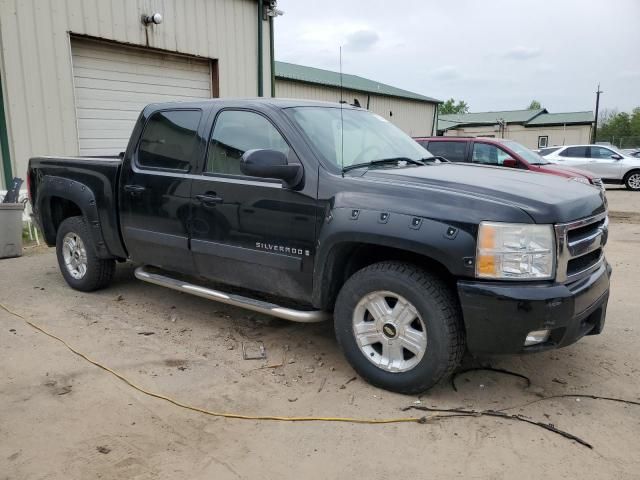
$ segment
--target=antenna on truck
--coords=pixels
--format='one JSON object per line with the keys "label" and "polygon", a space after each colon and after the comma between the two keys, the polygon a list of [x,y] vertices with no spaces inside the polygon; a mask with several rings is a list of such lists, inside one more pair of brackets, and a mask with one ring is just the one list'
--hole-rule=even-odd
{"label": "antenna on truck", "polygon": [[340,107],[341,129],[341,167],[342,175],[344,178],[344,132],[343,109],[343,102],[344,104],[343,95],[343,85],[342,62],[342,45],[339,48],[339,64],[340,86]]}

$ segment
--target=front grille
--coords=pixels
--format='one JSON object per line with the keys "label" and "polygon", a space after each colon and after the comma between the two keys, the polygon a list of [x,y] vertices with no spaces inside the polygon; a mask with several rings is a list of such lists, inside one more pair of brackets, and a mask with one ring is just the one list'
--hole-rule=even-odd
{"label": "front grille", "polygon": [[588,269],[599,261],[602,254],[602,249],[598,249],[594,251],[582,256],[569,260],[567,264],[567,276],[570,277]]}
{"label": "front grille", "polygon": [[556,225],[557,265],[556,280],[561,282],[575,280],[590,273],[600,266],[604,259],[603,248],[606,243],[608,235],[608,218],[606,212],[598,215],[566,224]]}

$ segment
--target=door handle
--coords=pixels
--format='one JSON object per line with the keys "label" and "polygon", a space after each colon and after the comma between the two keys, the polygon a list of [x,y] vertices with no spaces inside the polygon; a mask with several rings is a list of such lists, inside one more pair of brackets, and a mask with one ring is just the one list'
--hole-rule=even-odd
{"label": "door handle", "polygon": [[223,199],[215,194],[216,193],[212,193],[210,194],[199,194],[195,196],[196,199],[205,205],[213,205],[218,204],[223,202]]}
{"label": "door handle", "polygon": [[123,187],[126,192],[135,193],[140,193],[146,190],[146,187],[139,185],[126,185]]}

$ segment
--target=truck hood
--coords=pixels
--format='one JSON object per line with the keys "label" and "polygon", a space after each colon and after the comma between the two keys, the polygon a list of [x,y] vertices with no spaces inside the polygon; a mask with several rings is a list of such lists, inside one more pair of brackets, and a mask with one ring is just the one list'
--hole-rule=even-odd
{"label": "truck hood", "polygon": [[[451,195],[458,197],[456,203],[463,197],[469,211],[474,209],[474,199],[517,208],[525,212],[537,223],[564,223],[601,213],[606,210],[606,200],[603,193],[595,187],[562,177],[520,170],[489,166],[449,163],[435,165],[397,168],[379,168],[367,170],[360,179],[391,184],[405,188],[447,191]],[[486,216],[488,220],[502,220]]]}

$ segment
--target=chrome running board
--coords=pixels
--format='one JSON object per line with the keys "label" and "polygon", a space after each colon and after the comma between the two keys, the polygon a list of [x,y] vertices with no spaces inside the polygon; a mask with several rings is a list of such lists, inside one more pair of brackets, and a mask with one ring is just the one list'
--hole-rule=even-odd
{"label": "chrome running board", "polygon": [[314,323],[327,320],[331,317],[330,313],[318,310],[310,310],[308,311],[291,309],[267,302],[253,299],[236,294],[232,294],[196,285],[164,275],[147,271],[144,265],[135,269],[135,276],[140,280],[215,301],[269,315],[291,321],[305,323]]}

